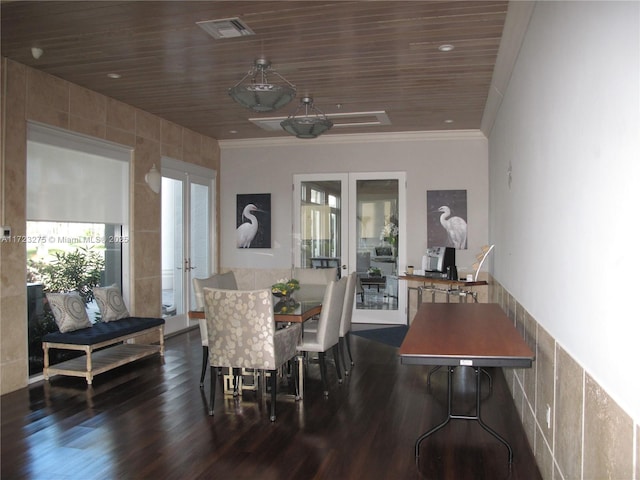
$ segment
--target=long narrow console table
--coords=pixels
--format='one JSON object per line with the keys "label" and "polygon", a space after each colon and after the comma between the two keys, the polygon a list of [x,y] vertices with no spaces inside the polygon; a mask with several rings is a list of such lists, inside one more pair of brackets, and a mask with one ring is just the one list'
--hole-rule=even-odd
{"label": "long narrow console table", "polygon": [[419,308],[423,301],[423,297],[425,293],[431,293],[431,301],[435,303],[435,294],[442,294],[446,295],[446,302],[449,303],[451,295],[457,297],[459,303],[467,302],[470,297],[474,303],[478,303],[478,291],[475,287],[488,286],[487,282],[483,280],[479,281],[452,280],[440,278],[432,278],[421,275],[411,275],[407,274],[398,277],[399,280],[422,284],[416,287],[407,286],[407,324],[410,324],[410,295],[411,291],[417,291],[417,307]]}
{"label": "long narrow console table", "polygon": [[[480,370],[485,367],[530,368],[535,358],[534,354],[515,327],[513,323],[497,304],[467,303],[425,303],[420,306],[400,348],[399,353],[402,364],[411,365],[445,366],[448,370],[448,411],[446,419],[420,436],[415,443],[415,459],[418,464],[421,442],[447,425],[452,419],[477,421],[485,430],[506,446],[508,453],[508,462],[512,463],[513,451],[508,441],[483,422],[481,417]],[[455,415],[452,409],[453,387],[452,378],[454,367],[473,367],[476,377],[476,415]]]}

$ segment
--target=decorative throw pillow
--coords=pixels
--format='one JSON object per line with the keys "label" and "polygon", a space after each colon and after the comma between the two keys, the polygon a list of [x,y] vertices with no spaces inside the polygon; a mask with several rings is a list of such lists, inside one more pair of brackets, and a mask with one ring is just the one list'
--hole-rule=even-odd
{"label": "decorative throw pillow", "polygon": [[64,333],[93,326],[89,319],[87,313],[84,303],[78,292],[70,292],[68,293],[47,293],[46,296],[51,309],[60,332]]}
{"label": "decorative throw pillow", "polygon": [[120,291],[117,285],[115,284],[107,287],[94,287],[93,290],[94,297],[101,313],[101,318],[103,322],[108,322],[126,318],[130,316]]}

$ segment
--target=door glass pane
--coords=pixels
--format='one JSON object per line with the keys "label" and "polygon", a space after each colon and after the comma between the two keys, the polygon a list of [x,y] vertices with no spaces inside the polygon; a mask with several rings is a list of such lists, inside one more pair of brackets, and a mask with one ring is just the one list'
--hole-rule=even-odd
{"label": "door glass pane", "polygon": [[183,206],[183,182],[172,178],[162,177],[162,184],[162,316],[170,316],[185,313],[183,298],[184,284],[184,262],[183,229],[184,225]]}
{"label": "door glass pane", "polygon": [[300,222],[301,238],[300,265],[304,268],[317,268],[340,267],[341,261],[341,181],[314,181],[301,183],[301,197]]}
{"label": "door glass pane", "polygon": [[[205,278],[210,276],[210,233],[209,186],[195,183],[191,183],[190,208],[190,239],[189,286],[192,285],[192,278]],[[196,309],[195,295],[192,289],[188,289],[192,292],[190,301],[191,309]]]}
{"label": "door glass pane", "polygon": [[356,269],[362,285],[363,293],[357,296],[356,309],[398,310],[398,280],[397,276],[398,244],[399,181],[395,179],[382,179],[380,180],[356,180],[356,240],[357,244],[356,255]]}

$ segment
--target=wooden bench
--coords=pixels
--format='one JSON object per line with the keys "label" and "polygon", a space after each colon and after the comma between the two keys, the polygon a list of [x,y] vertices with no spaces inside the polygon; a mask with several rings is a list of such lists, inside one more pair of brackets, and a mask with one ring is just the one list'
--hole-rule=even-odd
{"label": "wooden bench", "polygon": [[[91,327],[65,333],[57,332],[49,333],[43,337],[44,363],[43,373],[46,381],[55,374],[71,376],[85,377],[88,385],[92,384],[94,376],[130,362],[158,353],[164,357],[164,319],[160,318],[134,317],[129,317],[116,321],[96,323]],[[49,366],[49,348],[81,351],[85,352],[87,358],[79,357]],[[159,336],[159,344],[145,344],[131,343],[131,339],[156,332]]]}

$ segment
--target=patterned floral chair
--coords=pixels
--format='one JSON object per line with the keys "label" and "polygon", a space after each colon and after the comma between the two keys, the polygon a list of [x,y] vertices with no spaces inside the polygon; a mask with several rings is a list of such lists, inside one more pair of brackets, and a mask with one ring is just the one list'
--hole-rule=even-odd
{"label": "patterned floral chair", "polygon": [[277,382],[277,370],[290,360],[296,361],[297,347],[301,337],[301,325],[295,324],[276,330],[273,308],[272,294],[270,289],[245,291],[204,288],[205,314],[207,325],[209,348],[209,361],[211,372],[211,389],[209,407],[209,415],[214,415],[214,407],[216,375],[212,374],[217,367],[244,368],[271,371],[271,407],[270,420],[275,421],[275,413]]}
{"label": "patterned floral chair", "polygon": [[[193,278],[192,282],[194,290],[196,305],[198,309],[203,310],[205,309],[203,288],[216,288],[233,290],[237,290],[237,284],[235,276],[233,272],[228,272],[221,274],[215,274],[206,278]],[[199,319],[199,327],[203,350],[201,375],[200,382],[200,387],[204,388],[204,380],[208,363],[208,342],[207,325],[205,319]],[[235,387],[235,378],[234,385]]]}

